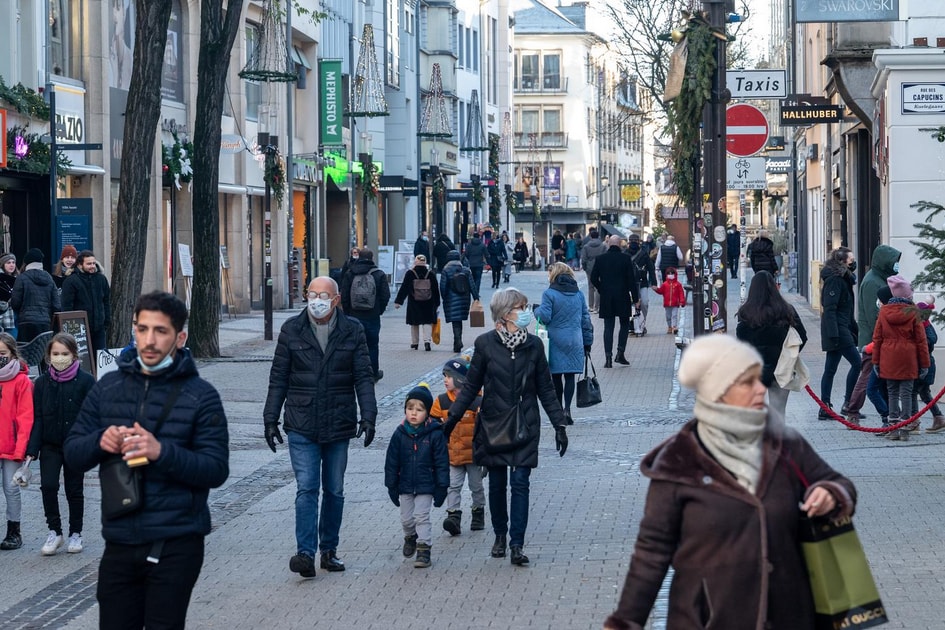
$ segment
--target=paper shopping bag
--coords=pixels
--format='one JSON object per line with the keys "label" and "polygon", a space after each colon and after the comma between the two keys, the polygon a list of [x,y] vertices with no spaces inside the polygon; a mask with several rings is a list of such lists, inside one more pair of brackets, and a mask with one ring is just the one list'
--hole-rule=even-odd
{"label": "paper shopping bag", "polygon": [[485,327],[485,322],[484,311],[481,302],[477,300],[474,300],[470,308],[469,317],[471,327]]}

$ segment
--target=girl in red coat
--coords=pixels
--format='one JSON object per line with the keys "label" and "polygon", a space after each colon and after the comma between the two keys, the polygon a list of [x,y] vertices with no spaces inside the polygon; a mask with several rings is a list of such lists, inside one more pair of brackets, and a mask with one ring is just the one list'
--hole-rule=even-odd
{"label": "girl in red coat", "polygon": [[[887,282],[893,297],[880,309],[873,335],[873,349],[872,360],[879,377],[886,380],[889,403],[889,424],[895,424],[908,417],[911,409],[914,381],[925,377],[930,366],[930,356],[924,329],[912,300],[913,290],[910,282],[900,275],[888,277]],[[887,438],[893,440],[906,440],[909,436],[908,427],[887,432]]]}
{"label": "girl in red coat", "polygon": [[668,267],[664,276],[664,281],[661,286],[655,288],[655,292],[663,296],[663,303],[666,315],[667,329],[667,334],[673,334],[678,332],[678,320],[679,308],[685,306],[686,302],[685,290],[683,286],[679,281],[677,271],[675,267]]}
{"label": "girl in red coat", "polygon": [[15,340],[9,333],[0,333],[0,468],[2,472],[3,491],[6,501],[7,533],[0,545],[0,550],[12,550],[23,546],[20,530],[21,504],[20,486],[12,480],[25,457],[33,421],[33,407],[32,384],[28,376],[28,367],[20,361]]}

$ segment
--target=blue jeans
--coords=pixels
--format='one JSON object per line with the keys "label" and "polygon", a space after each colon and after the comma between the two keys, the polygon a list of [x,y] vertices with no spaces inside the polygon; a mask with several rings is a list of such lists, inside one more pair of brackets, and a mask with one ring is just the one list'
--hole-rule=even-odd
{"label": "blue jeans", "polygon": [[511,467],[511,507],[510,511],[507,501],[507,486],[509,482],[509,468],[504,466],[498,467],[489,467],[489,506],[493,528],[496,535],[509,534],[509,545],[524,545],[524,537],[528,522],[529,496],[529,480],[531,468],[523,467]]}
{"label": "blue jeans", "polygon": [[859,374],[861,363],[860,355],[855,346],[851,345],[837,350],[827,351],[825,364],[821,382],[821,397],[824,403],[830,403],[834,377],[838,369],[841,358],[845,358],[850,364],[850,368],[847,374],[844,395],[844,404],[848,401],[851,396]]}
{"label": "blue jeans", "polygon": [[[337,550],[344,503],[343,481],[347,463],[349,440],[343,440],[319,444],[294,431],[288,431],[289,453],[297,484],[295,504],[297,549],[299,554],[304,554],[314,558],[317,547],[323,552]],[[322,510],[319,518],[318,493],[322,481]]]}
{"label": "blue jeans", "polygon": [[888,417],[889,413],[887,398],[887,394],[886,381],[878,377],[875,372],[871,371],[867,386],[867,396],[875,408],[882,418]]}
{"label": "blue jeans", "polygon": [[365,318],[357,317],[365,332],[369,354],[373,371],[376,377],[379,369],[379,335],[381,328],[381,323],[380,316]]}

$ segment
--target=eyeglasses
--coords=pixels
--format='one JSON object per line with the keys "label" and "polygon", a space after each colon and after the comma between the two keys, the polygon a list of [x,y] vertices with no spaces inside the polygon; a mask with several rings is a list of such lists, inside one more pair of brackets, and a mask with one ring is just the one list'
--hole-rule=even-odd
{"label": "eyeglasses", "polygon": [[307,293],[307,297],[309,300],[314,299],[321,299],[326,300],[333,299],[334,295],[330,293],[325,291],[316,293],[311,291]]}

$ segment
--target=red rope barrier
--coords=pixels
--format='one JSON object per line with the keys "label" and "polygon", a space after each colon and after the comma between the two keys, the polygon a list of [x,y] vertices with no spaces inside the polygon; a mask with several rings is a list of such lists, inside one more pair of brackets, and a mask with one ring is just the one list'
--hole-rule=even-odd
{"label": "red rope barrier", "polygon": [[885,433],[902,428],[918,419],[923,415],[945,395],[945,387],[924,407],[913,416],[896,424],[878,428],[864,427],[850,422],[835,412],[814,393],[810,385],[806,385],[805,389],[815,402],[826,412],[828,416],[844,425],[850,429],[870,433]]}

